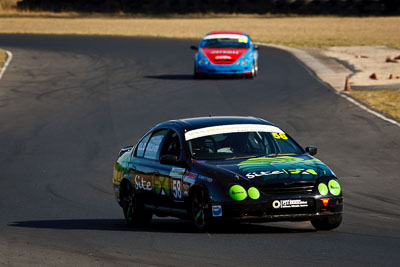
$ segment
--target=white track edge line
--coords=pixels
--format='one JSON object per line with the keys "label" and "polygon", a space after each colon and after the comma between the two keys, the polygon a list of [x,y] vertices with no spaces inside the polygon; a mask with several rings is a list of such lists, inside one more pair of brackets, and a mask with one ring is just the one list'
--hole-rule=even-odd
{"label": "white track edge line", "polygon": [[11,61],[13,57],[12,53],[10,51],[6,50],[4,50],[7,55],[7,59],[0,71],[0,80],[1,80],[5,72]]}
{"label": "white track edge line", "polygon": [[376,116],[381,119],[391,123],[400,127],[400,123],[381,114],[373,110],[362,104],[350,97],[342,93],[338,92],[336,92],[336,94],[346,99],[357,106],[366,111]]}
{"label": "white track edge line", "polygon": [[[323,85],[327,87],[332,90],[336,94],[340,96],[359,107],[360,108],[377,117],[385,121],[393,124],[400,127],[400,123],[381,114],[373,110],[362,104],[350,97],[338,91],[329,85],[324,81]],[[283,50],[291,54],[296,58],[302,62],[307,68],[306,70],[313,75],[316,79],[320,80],[322,79],[315,75],[313,70],[294,53],[289,49],[285,49],[285,47],[284,46],[280,46],[270,45],[263,43],[256,43],[259,45],[273,48]]]}

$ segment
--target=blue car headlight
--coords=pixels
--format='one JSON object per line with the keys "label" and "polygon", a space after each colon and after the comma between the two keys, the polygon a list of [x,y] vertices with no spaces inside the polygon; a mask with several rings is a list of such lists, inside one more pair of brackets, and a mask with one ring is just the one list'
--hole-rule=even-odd
{"label": "blue car headlight", "polygon": [[250,61],[248,60],[250,59],[239,59],[236,61],[236,65],[239,65],[244,66],[248,65]]}
{"label": "blue car headlight", "polygon": [[239,65],[242,66],[247,66],[252,62],[253,58],[253,52],[249,52],[245,54],[240,57],[235,63],[235,64],[239,66]]}
{"label": "blue car headlight", "polygon": [[209,61],[204,59],[201,59],[198,61],[200,65],[208,65],[211,63]]}

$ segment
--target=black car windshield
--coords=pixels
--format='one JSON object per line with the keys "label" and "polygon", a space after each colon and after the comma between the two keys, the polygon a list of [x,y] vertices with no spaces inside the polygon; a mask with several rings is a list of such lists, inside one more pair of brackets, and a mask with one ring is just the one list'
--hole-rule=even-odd
{"label": "black car windshield", "polygon": [[205,39],[201,41],[200,46],[202,48],[249,48],[249,44],[247,40],[248,39],[242,39],[222,38],[216,38],[214,39]]}
{"label": "black car windshield", "polygon": [[194,159],[203,160],[227,160],[239,158],[243,158],[269,156],[290,155],[298,155],[303,153],[303,151],[292,139],[282,132],[234,132],[203,136],[191,139],[187,141],[191,155]]}

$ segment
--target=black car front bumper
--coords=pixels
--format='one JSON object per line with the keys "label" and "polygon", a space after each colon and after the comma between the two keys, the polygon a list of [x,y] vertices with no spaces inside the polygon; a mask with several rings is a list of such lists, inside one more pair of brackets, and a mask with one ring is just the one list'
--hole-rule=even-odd
{"label": "black car front bumper", "polygon": [[273,204],[275,200],[271,200],[255,203],[214,203],[211,205],[216,206],[220,205],[222,210],[222,215],[217,217],[212,217],[216,220],[235,220],[256,222],[277,221],[304,221],[329,216],[341,216],[343,213],[343,198],[339,197],[329,198],[328,202],[325,206],[321,199],[317,198],[298,198],[307,202],[307,207],[274,208]]}

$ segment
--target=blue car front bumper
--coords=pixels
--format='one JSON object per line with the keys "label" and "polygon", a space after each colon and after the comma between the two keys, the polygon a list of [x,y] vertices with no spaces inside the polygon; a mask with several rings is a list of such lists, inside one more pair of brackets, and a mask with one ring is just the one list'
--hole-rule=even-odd
{"label": "blue car front bumper", "polygon": [[216,64],[209,63],[209,64],[205,65],[207,64],[202,65],[198,64],[195,65],[195,71],[196,73],[207,74],[251,74],[252,72],[252,64],[245,65],[245,66],[234,64]]}

